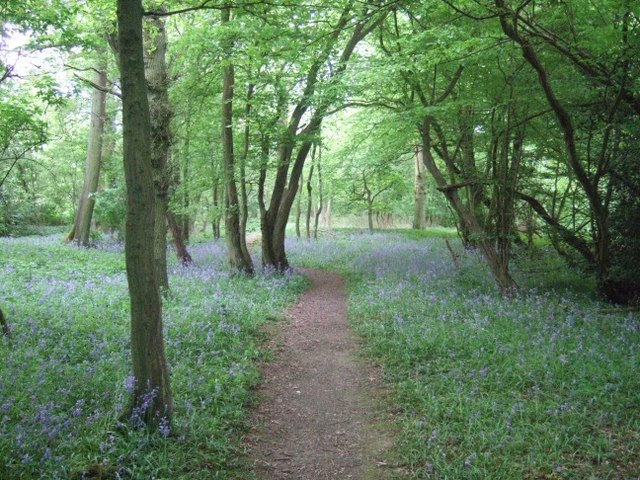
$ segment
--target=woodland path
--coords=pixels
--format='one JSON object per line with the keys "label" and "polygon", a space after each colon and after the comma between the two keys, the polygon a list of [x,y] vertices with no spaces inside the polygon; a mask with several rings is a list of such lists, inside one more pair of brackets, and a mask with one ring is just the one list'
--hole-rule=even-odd
{"label": "woodland path", "polygon": [[368,367],[358,353],[358,345],[346,321],[346,296],[344,279],[335,274],[316,270],[303,270],[312,283],[311,288],[302,295],[299,302],[287,311],[291,321],[283,326],[278,338],[278,352],[275,360],[263,367],[263,382],[257,391],[262,401],[253,411],[251,419],[252,428],[246,441],[256,478],[262,480],[279,479],[314,480],[318,479],[335,480],[350,479],[367,480],[393,478],[384,460],[385,450],[392,446],[391,435],[375,412],[379,388],[375,369]]}

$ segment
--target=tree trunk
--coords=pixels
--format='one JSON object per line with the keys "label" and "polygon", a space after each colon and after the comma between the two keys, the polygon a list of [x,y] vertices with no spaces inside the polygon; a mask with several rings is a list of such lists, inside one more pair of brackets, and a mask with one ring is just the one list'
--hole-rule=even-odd
{"label": "tree trunk", "polygon": [[246,234],[248,218],[248,198],[246,176],[246,164],[249,155],[250,139],[250,127],[249,118],[251,114],[251,103],[255,86],[251,83],[248,88],[247,97],[247,103],[245,111],[245,119],[244,146],[240,164],[240,198],[241,202],[240,219],[240,239],[242,252],[245,258],[251,258],[246,241]]}
{"label": "tree trunk", "polygon": [[125,258],[131,305],[131,347],[133,370],[135,381],[129,413],[134,426],[139,427],[144,425],[156,427],[163,421],[170,422],[172,414],[172,397],[164,349],[161,296],[154,266],[153,246],[155,217],[153,213],[155,197],[151,159],[151,131],[145,74],[144,69],[142,23],[143,8],[140,0],[118,0],[117,5],[119,58],[121,79],[123,114],[123,153],[127,199]]}
{"label": "tree trunk", "polygon": [[302,212],[302,208],[301,206],[303,189],[304,179],[304,175],[302,175],[300,184],[298,190],[296,206],[296,221],[295,223],[296,235],[298,239],[301,238],[301,227],[300,227]]}
{"label": "tree trunk", "polygon": [[518,44],[524,58],[535,71],[540,85],[562,131],[567,155],[567,162],[588,200],[593,221],[592,235],[596,272],[596,280],[599,293],[609,300],[617,301],[615,289],[609,280],[611,264],[610,249],[609,212],[600,194],[599,176],[595,175],[592,179],[582,163],[578,151],[574,127],[570,114],[559,100],[551,83],[547,71],[542,63],[535,47],[527,38],[521,36],[517,27],[518,19],[507,7],[504,0],[495,0],[495,4],[500,12],[499,20],[504,33]]}
{"label": "tree trunk", "polygon": [[270,149],[270,141],[268,135],[263,133],[261,137],[261,158],[258,183],[258,202],[260,215],[261,243],[261,254],[263,266],[270,266],[274,265],[273,261],[272,242],[272,229],[269,220],[268,212],[265,202],[265,188]]}
{"label": "tree trunk", "polygon": [[[314,95],[321,72],[331,56],[345,29],[350,25],[354,25],[350,36],[344,45],[336,67],[331,70],[330,77],[335,78],[343,73],[357,45],[384,20],[386,13],[374,18],[369,15],[353,23],[353,6],[350,2],[343,10],[335,28],[327,38],[326,42],[307,72],[300,101],[291,112],[286,129],[283,133],[278,148],[278,164],[268,210],[266,207],[261,215],[263,238],[263,264],[268,265],[279,271],[285,270],[289,266],[285,250],[285,237],[286,227],[300,181],[304,164],[313,142],[312,137],[318,134],[331,105],[331,99],[321,99],[317,105],[313,104]],[[314,110],[305,127],[300,129],[301,123],[313,105]]]}
{"label": "tree trunk", "polygon": [[315,213],[314,232],[314,239],[317,240],[319,219],[323,210],[323,188],[321,170],[321,164],[322,148],[320,145],[319,149],[317,167],[318,165],[318,194],[319,200],[318,207]]}
{"label": "tree trunk", "polygon": [[374,198],[372,197],[372,193],[368,186],[366,175],[363,171],[362,177],[363,175],[363,185],[365,197],[367,203],[367,207],[368,229],[371,234],[374,230],[373,219],[373,204]]}
{"label": "tree trunk", "polygon": [[[190,226],[191,222],[189,217],[190,199],[190,139],[189,135],[186,135],[184,143],[183,161],[182,168],[182,177],[183,191],[181,201],[182,199],[182,213],[177,216],[185,241],[188,242],[190,237]],[[187,109],[186,128],[187,133],[191,131],[191,111]]]}
{"label": "tree trunk", "polygon": [[[477,179],[483,176],[478,171],[476,164],[474,142],[474,126],[473,109],[470,107],[463,107],[460,112],[459,128],[460,132],[461,166],[463,175],[465,179]],[[485,188],[482,183],[478,182],[465,188],[466,192],[467,207],[476,217],[481,225],[485,228],[486,218],[486,213],[484,209],[485,193]]]}
{"label": "tree trunk", "polygon": [[212,227],[212,231],[214,239],[217,240],[221,238],[221,232],[220,225],[221,221],[220,210],[220,203],[219,196],[220,198],[218,181],[216,178],[213,188],[213,206]]}
{"label": "tree trunk", "polygon": [[106,49],[102,48],[97,51],[97,55],[93,81],[97,87],[104,89],[92,88],[91,118],[83,185],[80,196],[74,224],[71,231],[65,241],[72,241],[80,245],[89,246],[90,242],[90,229],[95,200],[94,196],[98,189],[106,115],[106,95],[108,59]]}
{"label": "tree trunk", "polygon": [[[226,64],[223,70],[222,121],[223,163],[226,195],[225,202],[225,219],[226,239],[229,263],[232,271],[252,275],[254,270],[251,258],[242,247],[242,234],[240,226],[240,210],[235,174],[235,163],[233,145],[233,107],[234,85],[234,68],[231,57],[234,43],[232,39],[226,39],[223,46]],[[222,24],[226,25],[230,20],[231,7],[225,7],[221,13]]]}
{"label": "tree trunk", "polygon": [[418,149],[416,149],[415,164],[415,205],[413,225],[412,224],[413,229],[417,229],[421,230],[425,228],[426,218],[426,189],[424,173],[425,169],[424,165],[420,159],[418,153]]}
{"label": "tree trunk", "polygon": [[162,293],[169,292],[169,284],[167,270],[167,236],[166,219],[168,212],[168,195],[170,183],[168,168],[169,151],[172,139],[170,124],[172,116],[168,95],[169,77],[166,61],[167,37],[164,18],[152,17],[146,20],[147,27],[145,35],[145,66],[148,94],[151,128],[151,157],[153,172],[153,182],[155,189],[155,230],[154,253],[157,276]]}
{"label": "tree trunk", "polygon": [[183,233],[174,213],[167,209],[166,216],[167,222],[172,235],[175,251],[178,259],[184,266],[189,265],[193,263],[193,260],[187,249]]}
{"label": "tree trunk", "polygon": [[312,201],[312,181],[314,169],[315,161],[316,154],[317,144],[314,143],[311,158],[311,162],[309,174],[307,181],[307,201],[306,224],[306,238],[309,239],[311,238],[310,227],[312,211],[313,202]]}
{"label": "tree trunk", "polygon": [[457,189],[450,186],[436,164],[431,151],[431,138],[430,134],[431,122],[427,116],[420,127],[420,132],[422,139],[422,159],[426,168],[430,172],[436,183],[439,190],[443,192],[449,203],[463,225],[477,240],[477,244],[484,256],[498,286],[504,294],[510,295],[517,291],[517,285],[509,273],[508,265],[500,261],[500,257],[478,220],[468,209],[461,200]]}

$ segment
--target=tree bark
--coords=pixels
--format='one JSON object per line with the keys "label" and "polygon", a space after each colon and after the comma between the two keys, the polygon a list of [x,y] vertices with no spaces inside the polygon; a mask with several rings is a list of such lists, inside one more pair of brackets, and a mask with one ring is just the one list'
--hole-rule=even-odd
{"label": "tree bark", "polygon": [[[189,242],[190,234],[190,227],[191,223],[189,214],[189,210],[191,202],[190,195],[190,136],[186,135],[184,143],[184,147],[182,167],[182,182],[183,186],[182,193],[182,213],[177,216],[185,241]],[[190,108],[189,110],[188,108],[186,118],[186,130],[187,132],[191,131],[191,123],[192,121]]]}
{"label": "tree bark", "polygon": [[247,92],[247,101],[245,113],[244,145],[240,163],[240,201],[241,205],[240,216],[240,242],[244,258],[251,258],[246,241],[246,234],[249,211],[248,208],[248,198],[246,172],[246,164],[249,156],[250,138],[250,119],[253,95],[255,87],[253,84],[250,84]]}
{"label": "tree bark", "polygon": [[193,264],[193,260],[187,249],[183,233],[174,213],[167,209],[166,216],[167,222],[172,235],[175,250],[178,260],[185,266]]}
{"label": "tree bark", "polygon": [[153,171],[153,182],[155,190],[155,228],[154,255],[157,275],[161,290],[164,294],[169,291],[169,284],[167,270],[167,235],[166,220],[168,212],[168,195],[170,183],[168,168],[169,151],[172,139],[170,127],[172,112],[170,107],[168,94],[169,78],[166,61],[167,37],[164,19],[156,17],[146,19],[145,47],[144,51],[146,76],[148,91],[151,131],[151,159]]}
{"label": "tree bark", "polygon": [[117,7],[119,56],[123,111],[123,153],[127,198],[125,256],[131,306],[131,346],[133,370],[135,381],[129,415],[134,426],[139,427],[144,425],[157,427],[163,419],[170,422],[172,414],[172,396],[164,349],[161,296],[155,268],[153,251],[155,218],[153,214],[155,201],[150,139],[151,131],[147,90],[144,67],[142,22],[143,8],[140,0],[118,0]]}
{"label": "tree bark", "polygon": [[[307,156],[314,141],[312,137],[318,133],[330,106],[331,99],[322,99],[311,115],[305,128],[299,129],[302,120],[312,107],[314,96],[323,66],[330,58],[342,34],[353,19],[352,4],[348,4],[343,10],[336,26],[328,37],[323,49],[309,69],[304,82],[304,88],[300,101],[293,110],[278,147],[278,164],[268,209],[265,207],[261,217],[261,224],[263,251],[262,263],[282,272],[289,267],[285,249],[286,228]],[[376,20],[367,16],[356,23],[350,36],[344,46],[337,65],[331,72],[331,79],[340,76],[346,69],[349,60],[359,42],[381,23],[387,13],[383,13]]]}
{"label": "tree bark", "polygon": [[317,164],[318,168],[318,207],[315,213],[314,230],[314,239],[317,240],[319,219],[323,210],[323,187],[321,169],[321,164],[322,148],[320,145],[318,155],[318,160]]}
{"label": "tree bark", "polygon": [[[242,234],[240,226],[240,209],[235,174],[235,163],[233,143],[233,108],[234,86],[234,67],[232,61],[231,54],[233,47],[233,39],[226,39],[223,46],[226,64],[223,69],[222,118],[223,163],[226,195],[225,202],[225,217],[226,239],[229,263],[232,271],[251,275],[254,271],[252,260],[247,251],[242,249]],[[230,22],[231,7],[226,6],[221,13],[222,26]]]}
{"label": "tree bark", "polygon": [[91,116],[83,185],[80,196],[74,224],[65,241],[72,241],[80,245],[89,246],[90,242],[90,230],[95,201],[94,196],[98,189],[106,115],[106,95],[108,58],[106,48],[96,50],[97,55],[93,81],[97,88],[92,88]]}
{"label": "tree bark", "polygon": [[458,193],[458,188],[448,188],[447,181],[436,164],[431,152],[430,119],[426,116],[420,128],[422,140],[422,159],[426,168],[431,174],[440,190],[444,193],[449,203],[461,222],[471,235],[475,236],[477,245],[483,254],[498,286],[504,294],[510,295],[517,291],[518,287],[508,270],[508,263],[501,262],[501,258],[476,217],[465,206]]}
{"label": "tree bark", "polygon": [[[474,126],[473,109],[470,107],[463,107],[460,112],[459,120],[460,140],[460,147],[462,154],[461,168],[464,178],[469,179],[477,179],[483,177],[478,171],[476,163],[474,141]],[[482,182],[476,182],[466,187],[467,206],[471,213],[472,211],[482,226],[486,228],[486,213],[484,210],[484,204],[486,199],[485,186]]]}
{"label": "tree bark", "polygon": [[300,227],[302,212],[302,196],[303,190],[304,176],[302,173],[301,178],[301,182],[298,189],[297,199],[296,206],[296,221],[295,223],[296,235],[298,239],[301,238],[301,227]]}
{"label": "tree bark", "polygon": [[363,172],[363,185],[365,197],[365,201],[367,202],[367,207],[368,229],[371,234],[374,230],[373,221],[373,202],[372,193],[368,186],[366,176]]}
{"label": "tree bark", "polygon": [[413,226],[412,224],[413,229],[417,229],[421,230],[425,228],[426,218],[426,188],[424,174],[425,167],[422,161],[420,161],[418,154],[418,149],[416,149],[415,164],[415,197],[414,195],[415,204]]}
{"label": "tree bark", "polygon": [[599,178],[597,174],[592,181],[587,171],[581,162],[576,143],[575,131],[571,117],[556,95],[547,71],[541,61],[535,48],[529,40],[519,34],[517,27],[518,17],[507,9],[504,0],[495,0],[495,4],[501,12],[499,18],[502,29],[505,34],[519,45],[524,58],[535,71],[540,85],[550,106],[554,113],[562,131],[567,154],[567,162],[588,200],[593,220],[593,243],[596,272],[596,280],[599,292],[606,298],[615,301],[617,296],[609,282],[611,262],[610,255],[610,247],[611,241],[608,222],[609,218],[608,210],[602,200],[598,183]]}
{"label": "tree bark", "polygon": [[316,156],[317,145],[315,142],[314,144],[311,156],[311,162],[309,174],[307,181],[307,200],[306,223],[306,238],[309,239],[311,238],[311,233],[310,229],[312,210],[313,203],[312,198],[312,182]]}
{"label": "tree bark", "polygon": [[219,188],[218,179],[216,178],[214,182],[213,191],[212,193],[213,197],[213,206],[212,225],[212,229],[213,237],[217,240],[221,238],[221,231],[220,226],[221,220],[220,211]]}

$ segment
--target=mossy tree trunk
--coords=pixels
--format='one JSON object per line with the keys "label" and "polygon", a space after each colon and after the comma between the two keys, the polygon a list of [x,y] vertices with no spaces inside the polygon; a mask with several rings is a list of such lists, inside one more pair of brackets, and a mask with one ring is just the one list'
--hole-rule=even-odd
{"label": "mossy tree trunk", "polygon": [[166,219],[168,211],[168,200],[170,181],[168,166],[169,151],[172,138],[170,127],[172,112],[170,107],[168,94],[169,78],[166,60],[167,44],[167,37],[164,19],[157,17],[149,17],[145,23],[145,45],[144,54],[145,68],[148,91],[151,131],[151,159],[153,171],[153,182],[155,190],[155,231],[154,252],[158,281],[163,292],[168,292],[169,288],[167,269],[167,234]]}
{"label": "mossy tree trunk", "polygon": [[134,426],[157,427],[163,418],[170,423],[172,414],[172,397],[164,347],[162,323],[162,305],[153,252],[155,219],[154,213],[155,197],[151,156],[151,130],[145,73],[144,69],[142,24],[143,8],[140,0],[118,0],[117,8],[119,57],[121,80],[123,115],[123,154],[127,199],[125,256],[131,306],[131,345],[133,372],[135,383],[129,414]]}

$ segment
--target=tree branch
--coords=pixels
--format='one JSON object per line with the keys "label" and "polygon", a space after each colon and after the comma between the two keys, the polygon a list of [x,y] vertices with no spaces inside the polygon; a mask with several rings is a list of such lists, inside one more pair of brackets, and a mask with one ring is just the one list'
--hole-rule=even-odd
{"label": "tree branch", "polygon": [[462,73],[464,69],[464,65],[460,65],[454,74],[454,75],[449,84],[440,96],[435,100],[435,104],[438,104],[444,101],[452,92],[460,78]]}
{"label": "tree branch", "polygon": [[567,228],[559,223],[555,218],[548,213],[543,205],[538,200],[531,196],[520,192],[514,192],[515,195],[522,200],[528,203],[537,214],[543,220],[569,245],[581,254],[590,264],[594,264],[595,260],[594,255],[586,241],[576,235]]}
{"label": "tree branch", "polygon": [[469,179],[454,184],[450,184],[438,187],[435,188],[444,193],[453,191],[462,188],[475,185],[481,184],[487,182],[482,182],[477,179]]}
{"label": "tree branch", "polygon": [[122,95],[118,92],[114,91],[113,89],[105,88],[101,86],[90,80],[80,76],[78,74],[74,74],[74,77],[85,83],[89,84],[91,87],[99,91],[101,91],[105,93],[113,95],[121,99],[122,99]]}

